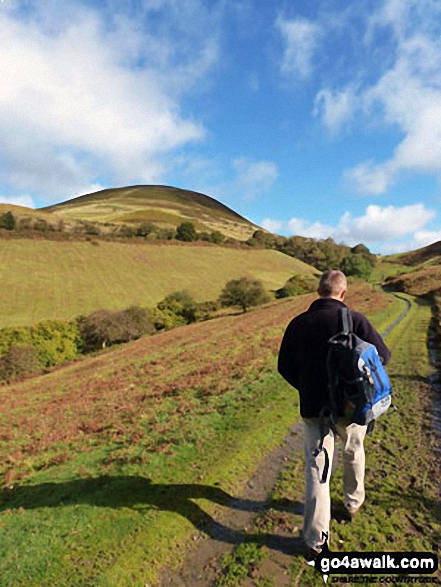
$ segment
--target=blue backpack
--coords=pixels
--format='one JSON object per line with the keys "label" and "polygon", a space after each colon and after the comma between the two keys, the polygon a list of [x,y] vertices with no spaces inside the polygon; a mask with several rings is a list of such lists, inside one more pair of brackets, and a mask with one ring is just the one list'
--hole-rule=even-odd
{"label": "blue backpack", "polygon": [[322,477],[321,483],[326,482],[329,466],[329,458],[326,450],[323,445],[324,438],[327,433],[325,419],[329,417],[331,426],[335,426],[338,420],[343,419],[347,424],[356,423],[362,425],[367,425],[367,434],[372,431],[376,419],[388,409],[391,403],[391,385],[386,371],[381,361],[375,346],[359,338],[352,330],[352,317],[348,308],[344,307],[341,312],[343,330],[332,337],[328,341],[327,371],[329,386],[330,405],[322,409],[319,420],[321,431],[321,439],[319,447],[313,452],[315,457],[323,450],[325,454],[325,465]]}
{"label": "blue backpack", "polygon": [[349,423],[355,423],[368,426],[368,433],[372,430],[375,420],[388,409],[391,403],[391,385],[386,371],[381,361],[376,348],[373,344],[364,341],[352,332],[352,318],[348,307],[343,307],[341,312],[343,331],[330,338],[328,342],[327,372],[329,384],[331,420],[336,423],[338,419],[342,418]]}

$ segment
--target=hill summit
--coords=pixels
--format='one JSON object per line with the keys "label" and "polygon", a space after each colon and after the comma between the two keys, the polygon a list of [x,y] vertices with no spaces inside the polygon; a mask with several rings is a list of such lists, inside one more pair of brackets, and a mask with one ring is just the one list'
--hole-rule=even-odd
{"label": "hill summit", "polygon": [[209,231],[218,230],[225,235],[241,240],[249,238],[259,227],[210,196],[193,191],[162,185],[140,185],[134,186],[108,189],[85,195],[42,209],[44,211],[75,220],[85,220],[93,222],[134,223],[150,222],[163,227],[175,228],[185,221],[192,221],[198,231]]}

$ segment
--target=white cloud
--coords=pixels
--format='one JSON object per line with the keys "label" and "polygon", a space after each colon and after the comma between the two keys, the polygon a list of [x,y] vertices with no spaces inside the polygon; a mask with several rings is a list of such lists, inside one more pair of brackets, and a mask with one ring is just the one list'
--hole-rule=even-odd
{"label": "white cloud", "polygon": [[249,201],[261,194],[269,191],[275,181],[278,177],[279,173],[277,165],[270,161],[254,161],[245,157],[234,159],[232,164],[237,174],[232,187],[241,194],[244,199]]}
{"label": "white cloud", "polygon": [[312,61],[322,33],[322,29],[318,24],[306,19],[296,19],[290,20],[279,17],[276,22],[276,24],[282,36],[284,43],[284,52],[281,64],[281,69],[282,73],[290,75],[294,74],[302,78],[307,78],[312,72],[313,68]]}
{"label": "white cloud", "polygon": [[312,223],[304,219],[296,218],[291,218],[287,223],[287,227],[290,234],[302,236],[317,239],[324,239],[331,236],[334,232],[335,228],[318,222]]}
{"label": "white cloud", "polygon": [[352,240],[371,242],[394,240],[412,234],[421,229],[431,220],[435,219],[436,213],[432,210],[427,210],[423,204],[415,204],[398,208],[393,206],[382,207],[375,205],[368,206],[364,216],[348,220],[348,234]]}
{"label": "white cloud", "polygon": [[355,110],[355,99],[354,92],[348,89],[346,90],[333,92],[328,89],[321,89],[315,97],[313,115],[321,117],[324,124],[332,134],[338,133],[343,123],[351,119]]}
{"label": "white cloud", "polygon": [[[20,19],[10,10],[0,11],[0,32],[2,40],[2,56],[0,62],[0,117],[2,121],[2,140],[0,146],[0,158],[3,163],[3,180],[11,187],[39,192],[49,200],[62,196],[69,196],[103,176],[110,176],[115,182],[158,181],[163,173],[162,159],[167,153],[190,142],[201,140],[206,132],[202,125],[181,112],[180,103],[182,92],[208,71],[217,60],[217,42],[209,34],[203,44],[199,39],[193,43],[193,38],[174,38],[142,34],[137,21],[119,17],[107,31],[98,12],[75,5],[75,12],[67,6],[62,9],[59,23],[53,16],[60,13],[49,3],[46,11],[43,4],[35,6],[35,15]],[[194,15],[197,11],[197,2],[186,2]],[[178,11],[167,1],[167,9],[170,13]],[[179,54],[180,45],[184,55]]]}
{"label": "white cloud", "polygon": [[384,194],[393,182],[397,171],[396,166],[391,162],[383,164],[376,164],[372,161],[361,163],[345,172],[343,178],[349,189],[354,189],[360,193],[364,194],[379,195]]}
{"label": "white cloud", "polygon": [[273,220],[269,218],[265,218],[260,224],[263,228],[273,233],[277,233],[281,230],[283,226],[283,222],[277,220]]}
{"label": "white cloud", "polygon": [[28,195],[6,196],[0,195],[0,204],[7,204],[25,207],[30,208],[35,208],[35,204],[32,198]]}
{"label": "white cloud", "polygon": [[[441,239],[441,231],[431,231],[424,228],[437,215],[433,210],[429,210],[421,203],[411,205],[401,207],[389,206],[383,207],[376,205],[369,205],[362,216],[354,217],[348,212],[342,215],[338,223],[334,226],[317,222],[312,222],[299,218],[291,218],[288,222],[279,224],[278,229],[290,235],[298,235],[318,239],[332,238],[337,242],[343,242],[352,246],[359,243],[382,245],[390,249],[397,246],[396,241],[411,236],[414,243],[425,243],[417,246],[422,246]],[[275,226],[278,220],[270,220]]]}
{"label": "white cloud", "polygon": [[413,237],[412,249],[422,248],[435,242],[441,241],[441,230],[436,231],[424,230],[420,230],[415,233]]}

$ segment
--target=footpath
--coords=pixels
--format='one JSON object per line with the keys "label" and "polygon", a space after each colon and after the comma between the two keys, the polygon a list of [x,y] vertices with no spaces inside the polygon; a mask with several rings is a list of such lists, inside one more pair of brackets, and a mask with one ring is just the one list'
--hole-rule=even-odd
{"label": "footpath", "polygon": [[[431,310],[429,304],[408,298],[406,311],[383,333],[394,356],[388,368],[394,390],[393,405],[386,415],[378,421],[374,432],[366,441],[367,464],[366,471],[367,498],[362,512],[351,523],[341,515],[341,470],[334,470],[332,482],[332,500],[335,511],[331,525],[330,550],[346,552],[432,552],[441,555],[441,511],[439,507],[441,470],[439,463],[440,432],[441,394],[437,375],[431,366],[428,345],[430,330]],[[201,528],[201,532],[194,536],[193,546],[180,570],[164,569],[160,582],[160,587],[282,587],[323,585],[320,575],[306,564],[301,555],[301,535],[303,504],[303,444],[302,425],[299,421],[293,426],[282,445],[264,459],[255,475],[249,480],[240,497],[232,501],[226,513],[209,528]],[[339,584],[352,584],[353,577],[338,576]],[[427,576],[441,583],[441,573]]]}

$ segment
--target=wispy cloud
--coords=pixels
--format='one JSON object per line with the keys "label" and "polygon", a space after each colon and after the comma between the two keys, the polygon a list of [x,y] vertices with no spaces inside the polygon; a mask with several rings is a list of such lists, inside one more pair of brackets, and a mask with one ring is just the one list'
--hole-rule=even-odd
{"label": "wispy cloud", "polygon": [[362,161],[345,172],[345,178],[357,192],[373,195],[385,194],[405,171],[441,176],[441,4],[432,0],[385,0],[370,14],[360,9],[357,15],[359,31],[362,21],[365,31],[355,48],[364,50],[364,58],[357,61],[358,67],[356,73],[349,71],[347,76],[335,75],[334,87],[324,86],[316,95],[313,112],[333,134],[338,133],[344,123],[357,119],[357,123],[363,122],[372,128],[372,124],[385,126],[401,132],[402,138],[396,145],[392,155],[387,159]]}
{"label": "wispy cloud", "polygon": [[303,18],[291,19],[280,17],[276,20],[276,25],[282,37],[284,45],[283,55],[281,63],[281,69],[282,73],[303,78],[307,78],[313,72],[313,59],[317,50],[322,33],[322,29],[319,24]]}
{"label": "wispy cloud", "polygon": [[244,199],[249,201],[270,190],[271,187],[278,177],[279,173],[277,165],[273,162],[264,160],[258,161],[252,160],[245,157],[241,157],[234,160],[232,165],[237,174],[233,184],[233,189],[241,194]]}
{"label": "wispy cloud", "polygon": [[332,91],[326,88],[319,91],[315,97],[313,114],[321,119],[332,135],[338,133],[345,122],[351,120],[356,110],[356,97],[354,92],[351,88],[338,91]]}

